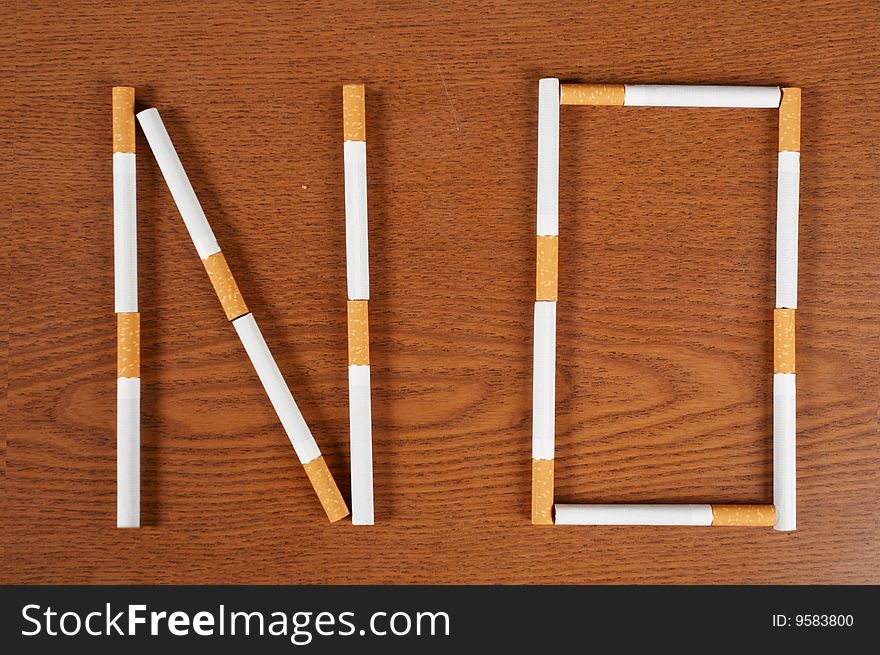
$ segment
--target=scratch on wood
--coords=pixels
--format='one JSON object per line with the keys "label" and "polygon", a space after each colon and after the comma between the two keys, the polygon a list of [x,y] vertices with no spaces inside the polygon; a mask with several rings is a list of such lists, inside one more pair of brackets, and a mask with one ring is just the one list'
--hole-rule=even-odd
{"label": "scratch on wood", "polygon": [[456,131],[460,133],[460,128],[457,116],[457,113],[453,104],[443,75],[439,65],[436,66],[437,71],[442,83],[445,94],[450,105],[456,130]]}

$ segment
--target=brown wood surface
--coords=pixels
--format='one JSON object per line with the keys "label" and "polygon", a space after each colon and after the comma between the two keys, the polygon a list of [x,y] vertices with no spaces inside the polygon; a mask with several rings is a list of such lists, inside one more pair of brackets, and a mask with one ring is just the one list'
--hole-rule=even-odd
{"label": "brown wood surface", "polygon": [[[878,566],[878,299],[878,20],[878,3],[813,1],[788,5],[762,2],[716,3],[497,3],[398,2],[298,8],[298,3],[19,3],[4,10],[4,256],[8,357],[2,575],[3,582],[316,583],[661,583],[880,582]],[[798,324],[798,532],[724,528],[533,527],[529,522],[537,79],[552,75],[576,81],[790,85],[804,87]],[[562,107],[556,500],[763,503],[771,501],[771,394],[777,118],[774,111]],[[237,280],[346,497],[349,492],[341,87],[346,82],[366,83],[368,151],[376,526],[329,525],[207,278],[140,130],[137,137],[143,400],[143,529],[119,531],[115,527],[115,326],[113,296],[110,88],[118,83],[137,86],[137,107],[158,106]]]}

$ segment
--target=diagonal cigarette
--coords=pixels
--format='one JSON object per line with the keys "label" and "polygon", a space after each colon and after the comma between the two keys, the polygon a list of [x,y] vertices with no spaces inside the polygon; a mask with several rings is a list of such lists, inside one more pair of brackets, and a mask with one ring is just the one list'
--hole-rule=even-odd
{"label": "diagonal cigarette", "polygon": [[368,308],[369,288],[365,122],[365,90],[362,84],[343,85],[344,168],[347,286],[350,439],[352,506],[352,522],[356,525],[373,525],[374,521],[371,410]]}
{"label": "diagonal cigarette", "polygon": [[330,521],[334,522],[348,515],[349,511],[310,431],[254,319],[244,301],[157,110],[152,108],[136,114],[148,142],[228,319],[231,321],[286,432],[289,439]]}
{"label": "diagonal cigarette", "polygon": [[140,528],[140,345],[137,283],[136,192],[134,97],[135,89],[131,87],[112,87],[113,162],[114,267],[115,311],[117,318],[117,528]]}

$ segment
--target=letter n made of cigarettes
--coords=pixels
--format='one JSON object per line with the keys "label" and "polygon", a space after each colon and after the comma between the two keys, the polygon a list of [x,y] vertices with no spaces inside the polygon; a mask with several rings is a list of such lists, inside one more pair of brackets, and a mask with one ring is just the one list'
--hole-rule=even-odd
{"label": "letter n made of cigarettes", "polygon": [[[800,88],[719,86],[601,84],[562,84],[553,77],[538,82],[538,119],[536,294],[534,317],[532,461],[532,492],[531,515],[533,524],[600,525],[774,526],[777,531],[796,530],[795,379],[795,311],[797,303],[797,254],[799,197],[801,92]],[[559,226],[558,197],[560,105],[764,108],[779,110],[776,260],[776,304],[773,317],[774,368],[773,383],[773,504],[760,505],[700,504],[554,504],[556,310]]]}
{"label": "letter n made of cigarettes", "polygon": [[[303,417],[256,323],[245,302],[157,110],[149,109],[136,114],[139,122],[228,320],[232,323],[282,425],[330,521],[335,522],[349,514],[348,508],[310,430]],[[120,370],[120,437],[119,458],[120,508],[125,500],[126,517],[132,512],[130,495],[136,484],[136,392],[139,388],[136,374],[125,378]],[[115,182],[114,190],[131,188],[130,210],[127,205],[122,215],[127,227],[130,222],[131,239],[133,243],[134,206],[133,123],[127,112],[119,122],[127,131],[118,137],[116,133],[116,95],[114,91],[114,174],[117,170],[116,157],[130,151],[117,149],[130,144],[131,165],[124,182]],[[120,243],[128,244],[128,231],[123,238],[117,229],[117,312],[134,313],[135,319],[127,319],[125,332],[120,326],[120,358],[131,350],[129,332],[136,332],[137,304],[120,305],[119,286]],[[129,247],[125,252],[133,259],[134,248]],[[115,202],[119,219],[121,202]],[[122,494],[124,483],[126,496]]]}

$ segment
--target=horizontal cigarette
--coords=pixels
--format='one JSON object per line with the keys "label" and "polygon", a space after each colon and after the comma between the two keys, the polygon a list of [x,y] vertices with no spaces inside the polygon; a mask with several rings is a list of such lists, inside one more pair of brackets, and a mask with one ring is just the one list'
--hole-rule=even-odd
{"label": "horizontal cigarette", "polygon": [[347,305],[348,329],[348,364],[353,365],[369,365],[369,335],[368,300],[348,300]]}
{"label": "horizontal cigarette", "polygon": [[532,452],[533,460],[552,460],[554,456],[555,430],[555,369],[556,347],[556,302],[539,301],[535,304],[533,375],[533,403]]}
{"label": "horizontal cigarette", "polygon": [[220,301],[226,315],[227,319],[231,321],[249,312],[238,287],[222,252],[217,252],[202,261],[214,289]]}
{"label": "horizontal cigarette", "polygon": [[135,312],[116,313],[117,319],[117,378],[140,378],[140,328],[139,313]]}
{"label": "horizontal cigarette", "polygon": [[774,309],[774,373],[795,373],[795,309]]}
{"label": "horizontal cigarette", "polygon": [[711,526],[713,521],[712,505],[706,504],[555,504],[555,521],[557,525],[643,525],[666,526]]}
{"label": "horizontal cigarette", "polygon": [[117,379],[117,528],[139,528],[140,522],[140,378],[121,377]]}
{"label": "horizontal cigarette", "polygon": [[779,151],[800,151],[801,119],[801,88],[783,88],[779,111]]}
{"label": "horizontal cigarette", "polygon": [[559,159],[559,119],[560,87],[559,80],[554,78],[547,78],[539,80],[538,129],[537,207],[537,235],[558,235],[558,181]]}
{"label": "horizontal cigarette", "polygon": [[532,524],[539,525],[553,524],[552,512],[554,496],[554,459],[546,460],[532,459],[532,505],[531,512]]}
{"label": "horizontal cigarette", "polygon": [[776,529],[782,531],[792,531],[796,529],[796,404],[795,375],[778,373],[774,375],[773,402],[773,467],[774,504],[777,514]]}
{"label": "horizontal cigarette", "polygon": [[356,525],[374,525],[374,519],[371,407],[370,367],[366,365],[353,365],[348,367],[351,470],[352,522]]}
{"label": "horizontal cigarette", "polygon": [[343,119],[344,141],[365,141],[365,88],[363,84],[350,84],[343,86]]}
{"label": "horizontal cigarette", "polygon": [[303,465],[320,456],[320,451],[269,349],[252,314],[247,314],[236,319],[232,323],[283,426],[292,445]]}
{"label": "horizontal cigarette", "polygon": [[558,293],[558,246],[559,240],[558,236],[537,236],[536,275],[536,301],[556,301]]}
{"label": "horizontal cigarette", "polygon": [[154,107],[136,114],[138,119],[192,240],[198,252],[200,259],[204,260],[220,250],[219,246],[164,125],[158,112]]}
{"label": "horizontal cigarette", "polygon": [[134,107],[135,89],[131,87],[124,87],[120,86],[112,88],[112,115],[113,137],[113,153],[135,153]]}
{"label": "horizontal cigarette", "polygon": [[780,103],[781,93],[780,87],[741,86],[685,85],[634,85],[626,84],[624,105],[629,106],[708,107],[753,108],[778,108]]}
{"label": "horizontal cigarette", "polygon": [[323,457],[319,456],[303,466],[311,483],[330,522],[336,522],[349,514],[348,508]]}
{"label": "horizontal cigarette", "polygon": [[712,504],[713,526],[744,526],[767,527],[774,526],[776,521],[776,511],[774,505],[718,505]]}
{"label": "horizontal cigarette", "polygon": [[561,84],[560,104],[565,105],[615,105],[620,106],[624,105],[625,85],[621,84]]}
{"label": "horizontal cigarette", "polygon": [[348,296],[349,300],[365,300],[369,298],[368,241],[366,161],[365,143],[361,141],[345,141],[344,146],[344,170],[346,237],[346,253]]}
{"label": "horizontal cigarette", "polygon": [[115,297],[115,312],[138,312],[137,271],[136,200],[136,161],[134,152],[113,152],[114,259]]}
{"label": "horizontal cigarette", "polygon": [[799,195],[800,152],[778,152],[777,214],[776,253],[776,307],[795,309],[797,304],[798,221]]}

